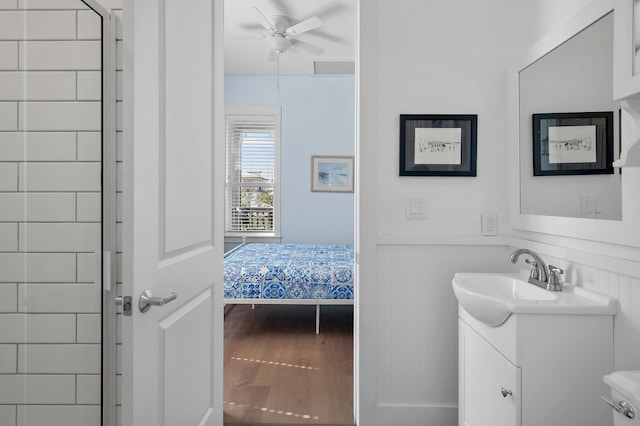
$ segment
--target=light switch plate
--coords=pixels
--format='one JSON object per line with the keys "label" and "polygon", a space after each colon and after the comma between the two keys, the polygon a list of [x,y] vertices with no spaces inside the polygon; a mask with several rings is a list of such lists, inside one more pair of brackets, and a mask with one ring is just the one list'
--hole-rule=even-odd
{"label": "light switch plate", "polygon": [[427,219],[428,215],[427,211],[427,207],[425,199],[420,197],[406,197],[406,218],[411,220],[418,219]]}

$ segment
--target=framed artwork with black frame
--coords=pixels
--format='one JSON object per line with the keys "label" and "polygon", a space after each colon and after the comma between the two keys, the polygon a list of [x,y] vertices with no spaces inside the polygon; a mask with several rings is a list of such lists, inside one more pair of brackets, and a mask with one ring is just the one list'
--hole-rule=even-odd
{"label": "framed artwork with black frame", "polygon": [[399,176],[476,176],[477,140],[477,115],[404,115],[400,116],[400,159]]}
{"label": "framed artwork with black frame", "polygon": [[555,113],[533,114],[533,156],[534,176],[561,175],[601,174],[613,174],[614,149],[613,130],[613,112],[583,112],[581,113]]}

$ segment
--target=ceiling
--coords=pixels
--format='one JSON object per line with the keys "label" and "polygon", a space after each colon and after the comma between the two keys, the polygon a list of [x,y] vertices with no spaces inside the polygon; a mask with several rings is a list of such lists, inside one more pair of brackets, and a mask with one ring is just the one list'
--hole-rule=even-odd
{"label": "ceiling", "polygon": [[356,12],[356,0],[225,0],[224,8],[225,32],[225,74],[242,74],[265,75],[277,74],[278,62],[274,60],[269,60],[270,48],[266,41],[257,38],[267,34],[267,30],[261,25],[259,16],[253,8],[257,8],[268,18],[275,14],[289,16],[292,26],[316,15],[323,23],[321,27],[293,37],[304,43],[310,43],[325,50],[319,57],[309,53],[296,44],[279,56],[279,74],[284,75],[314,75],[314,61],[322,62],[324,73],[344,73],[339,66],[341,62],[355,62]]}

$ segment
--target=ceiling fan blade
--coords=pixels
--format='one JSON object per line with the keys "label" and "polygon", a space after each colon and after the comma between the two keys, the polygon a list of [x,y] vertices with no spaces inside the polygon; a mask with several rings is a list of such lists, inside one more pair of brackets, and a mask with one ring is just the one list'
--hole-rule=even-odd
{"label": "ceiling fan blade", "polygon": [[270,31],[275,31],[276,29],[260,10],[254,6],[253,10],[254,9],[258,15],[260,24],[266,29]]}
{"label": "ceiling fan blade", "polygon": [[247,35],[245,36],[233,36],[225,37],[225,41],[253,41],[258,40],[265,39],[265,36],[255,36]]}
{"label": "ceiling fan blade", "polygon": [[291,39],[292,46],[300,49],[308,53],[316,56],[320,56],[324,53],[324,49],[318,46],[296,39]]}
{"label": "ceiling fan blade", "polygon": [[286,33],[293,36],[298,35],[303,33],[317,28],[323,25],[321,20],[317,17],[313,17],[308,19],[290,27],[286,29]]}
{"label": "ceiling fan blade", "polygon": [[258,23],[242,23],[238,25],[244,30],[251,31],[256,31],[261,30],[263,29],[263,25]]}
{"label": "ceiling fan blade", "polygon": [[347,41],[343,38],[327,32],[322,30],[317,30],[312,33],[313,37],[319,38],[337,43],[343,44]]}

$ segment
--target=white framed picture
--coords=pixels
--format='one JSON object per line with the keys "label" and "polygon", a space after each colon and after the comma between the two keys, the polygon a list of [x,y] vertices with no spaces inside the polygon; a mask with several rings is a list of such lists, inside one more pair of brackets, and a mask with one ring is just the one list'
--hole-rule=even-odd
{"label": "white framed picture", "polygon": [[354,192],[354,156],[327,156],[313,155],[311,159],[311,192]]}

